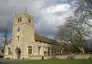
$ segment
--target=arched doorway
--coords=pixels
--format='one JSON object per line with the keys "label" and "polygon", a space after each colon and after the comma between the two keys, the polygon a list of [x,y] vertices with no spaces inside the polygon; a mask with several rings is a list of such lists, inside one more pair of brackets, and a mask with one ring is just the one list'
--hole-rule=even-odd
{"label": "arched doorway", "polygon": [[16,54],[17,54],[17,58],[20,59],[21,54],[21,50],[18,46],[15,50]]}

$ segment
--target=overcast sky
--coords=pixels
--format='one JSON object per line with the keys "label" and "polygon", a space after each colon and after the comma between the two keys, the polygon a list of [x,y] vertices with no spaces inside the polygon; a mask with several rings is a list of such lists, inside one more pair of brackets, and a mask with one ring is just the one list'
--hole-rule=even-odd
{"label": "overcast sky", "polygon": [[73,14],[75,1],[69,0],[0,0],[0,30],[4,28],[9,28],[7,29],[12,30],[13,17],[14,15],[15,9],[17,13],[23,12],[25,7],[27,7],[27,10],[29,14],[33,14],[34,11],[35,21],[35,31],[41,35],[43,35],[47,36],[51,38],[53,38],[53,37],[56,32],[57,28],[65,22],[65,19]]}

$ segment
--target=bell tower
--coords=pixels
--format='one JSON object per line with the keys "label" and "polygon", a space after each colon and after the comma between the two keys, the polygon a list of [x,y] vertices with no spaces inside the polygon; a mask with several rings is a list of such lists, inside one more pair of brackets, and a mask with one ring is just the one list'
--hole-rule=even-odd
{"label": "bell tower", "polygon": [[18,13],[18,15],[15,11],[13,26],[12,33],[12,42],[13,52],[12,50],[14,58],[16,57],[16,56],[15,52],[16,54],[15,50],[17,46],[18,47],[21,49],[22,53],[22,55],[27,55],[25,54],[27,46],[28,45],[35,42],[34,37],[34,16],[27,13],[27,11],[25,7],[25,11],[21,13]]}

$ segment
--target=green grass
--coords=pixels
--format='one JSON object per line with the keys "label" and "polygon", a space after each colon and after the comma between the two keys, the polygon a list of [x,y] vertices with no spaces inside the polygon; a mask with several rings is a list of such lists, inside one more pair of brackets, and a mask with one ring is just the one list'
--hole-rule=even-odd
{"label": "green grass", "polygon": [[92,64],[92,60],[90,59],[84,60],[86,59],[82,60],[84,59],[80,60],[74,60],[76,59],[72,60],[74,59],[67,60],[69,59],[65,60],[28,60],[22,61],[18,61],[14,62],[16,61],[12,62],[7,62],[4,64]]}

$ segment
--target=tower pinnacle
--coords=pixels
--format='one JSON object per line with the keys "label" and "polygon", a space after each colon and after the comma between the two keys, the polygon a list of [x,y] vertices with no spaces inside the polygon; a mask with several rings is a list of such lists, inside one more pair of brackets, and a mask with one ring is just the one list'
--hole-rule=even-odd
{"label": "tower pinnacle", "polygon": [[15,9],[15,16],[17,14]]}
{"label": "tower pinnacle", "polygon": [[27,7],[25,7],[25,13],[27,13]]}

